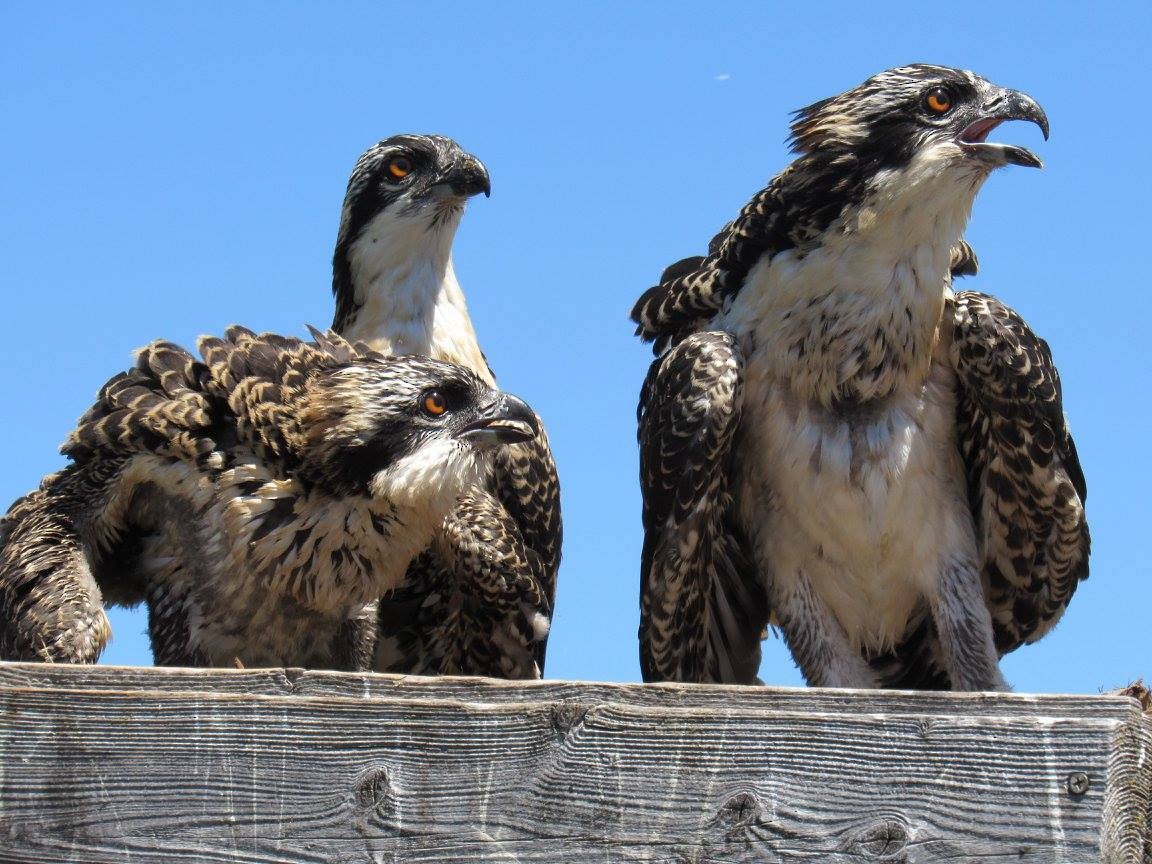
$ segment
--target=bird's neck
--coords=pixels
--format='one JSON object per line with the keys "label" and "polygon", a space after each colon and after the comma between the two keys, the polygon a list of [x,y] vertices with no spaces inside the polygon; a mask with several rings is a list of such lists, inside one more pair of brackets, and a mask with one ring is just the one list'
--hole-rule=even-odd
{"label": "bird's neck", "polygon": [[861,242],[885,249],[893,261],[907,258],[909,250],[919,247],[931,248],[936,255],[942,273],[948,270],[951,249],[960,239],[967,224],[976,195],[987,178],[987,170],[953,160],[948,151],[930,150],[918,155],[902,168],[882,170],[868,183],[860,204],[845,210],[829,232],[842,234],[850,242]]}
{"label": "bird's neck", "polygon": [[335,283],[339,312],[334,326],[349,340],[364,342],[374,349],[389,354],[421,354],[465,366],[492,384],[491,375],[480,349],[463,294],[452,266],[451,247],[459,217],[431,225],[413,220],[378,220],[368,226],[346,251],[348,267],[338,268]]}
{"label": "bird's neck", "polygon": [[866,403],[922,387],[929,373],[949,285],[950,250],[961,238],[979,184],[940,183],[929,170],[917,171],[915,165],[889,177],[880,176],[859,204],[845,209],[810,250],[789,250],[769,259],[766,255],[748,274],[747,283],[725,315],[727,327],[752,336],[760,367],[770,376],[786,383],[798,397],[825,405]]}

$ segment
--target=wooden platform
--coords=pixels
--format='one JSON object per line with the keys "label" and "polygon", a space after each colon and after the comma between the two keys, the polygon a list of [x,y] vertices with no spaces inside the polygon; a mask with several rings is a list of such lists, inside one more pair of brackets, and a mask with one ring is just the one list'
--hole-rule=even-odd
{"label": "wooden platform", "polygon": [[398,862],[888,862],[1142,863],[1152,790],[1152,725],[1131,698],[833,691],[412,678],[278,670],[176,670],[0,664],[0,862],[125,862],[378,864]]}

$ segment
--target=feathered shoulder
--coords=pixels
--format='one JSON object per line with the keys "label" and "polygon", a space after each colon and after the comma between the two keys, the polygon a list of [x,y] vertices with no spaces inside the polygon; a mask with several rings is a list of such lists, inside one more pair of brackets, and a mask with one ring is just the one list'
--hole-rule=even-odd
{"label": "feathered shoulder", "polygon": [[632,308],[631,318],[637,325],[637,334],[647,341],[658,340],[657,350],[670,340],[675,342],[717,313],[727,298],[739,290],[748,271],[765,251],[774,253],[794,245],[789,236],[792,221],[785,195],[793,169],[789,167],[748,202],[737,217],[713,237],[706,256],[696,256],[679,260],[665,269],[658,284],[645,292]]}

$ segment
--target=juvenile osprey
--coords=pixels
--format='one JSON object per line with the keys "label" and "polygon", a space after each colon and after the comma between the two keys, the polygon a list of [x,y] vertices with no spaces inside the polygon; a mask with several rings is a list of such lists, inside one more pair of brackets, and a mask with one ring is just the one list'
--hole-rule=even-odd
{"label": "juvenile osprey", "polygon": [[[547,439],[542,429],[530,442],[500,449],[482,486],[461,499],[428,550],[413,563],[407,582],[379,604],[380,631],[376,664],[381,671],[480,674],[511,678],[540,677],[543,669],[561,547],[559,484]],[[333,289],[336,299],[334,330],[388,354],[418,353],[465,366],[491,386],[496,383],[479,345],[451,260],[452,243],[468,198],[491,189],[485,166],[451,140],[440,136],[398,135],[379,142],[359,158],[348,183],[333,261]],[[497,595],[509,598],[503,606],[492,601]],[[440,586],[429,595],[428,584]]]}
{"label": "juvenile osprey", "polygon": [[200,340],[201,360],[172,343],[156,342],[140,351],[134,369],[111,378],[62,448],[73,463],[14,504],[0,528],[0,655],[7,659],[94,663],[111,635],[103,604],[146,600],[155,661],[163,665],[309,666],[368,669],[371,654],[356,638],[378,597],[401,582],[409,562],[424,549],[459,495],[486,473],[499,443],[528,441],[536,432],[535,414],[521,401],[494,389],[462,367],[416,357],[388,358],[329,333],[308,342],[232,327],[225,337]]}
{"label": "juvenile osprey", "polygon": [[791,131],[796,158],[711,242],[708,255],[674,263],[633,308],[639,334],[665,352],[653,363],[642,390],[639,417],[645,536],[642,567],[641,661],[645,679],[752,682],[759,664],[759,638],[771,615],[810,685],[1003,689],[998,657],[1049,632],[1088,569],[1089,536],[1084,513],[1085,483],[1062,411],[1060,383],[1047,345],[1012,311],[991,296],[951,290],[951,273],[974,273],[975,258],[961,239],[975,195],[993,169],[1009,164],[1040,167],[1040,160],[1022,147],[987,142],[988,134],[1004,120],[1032,120],[1048,135],[1048,118],[1033,99],[962,70],[919,64],[883,72],[852,90],[798,111]]}

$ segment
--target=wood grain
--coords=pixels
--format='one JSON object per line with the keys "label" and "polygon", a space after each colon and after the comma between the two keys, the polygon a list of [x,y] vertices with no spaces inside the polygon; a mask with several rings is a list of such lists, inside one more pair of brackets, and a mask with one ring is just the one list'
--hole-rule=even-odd
{"label": "wood grain", "polygon": [[305,673],[287,671],[125,670],[0,665],[0,856],[2,862],[368,862],[854,862],[991,862],[1140,864],[1152,781],[1152,734],[1135,701],[1121,697],[959,697],[943,695],[562,683],[521,684]]}
{"label": "wood grain", "polygon": [[1133,703],[1113,695],[950,693],[915,691],[886,691],[881,694],[851,690],[678,684],[625,684],[561,681],[518,681],[473,677],[431,677],[284,669],[175,668],[84,666],[0,662],[0,687],[41,687],[75,689],[151,690],[320,697],[388,698],[402,691],[403,698],[460,701],[472,703],[549,702],[595,703],[612,702],[659,707],[706,708],[719,704],[737,708],[824,712],[881,710],[887,713],[940,714],[960,713],[966,716],[1082,716],[1087,713],[1128,712]]}

